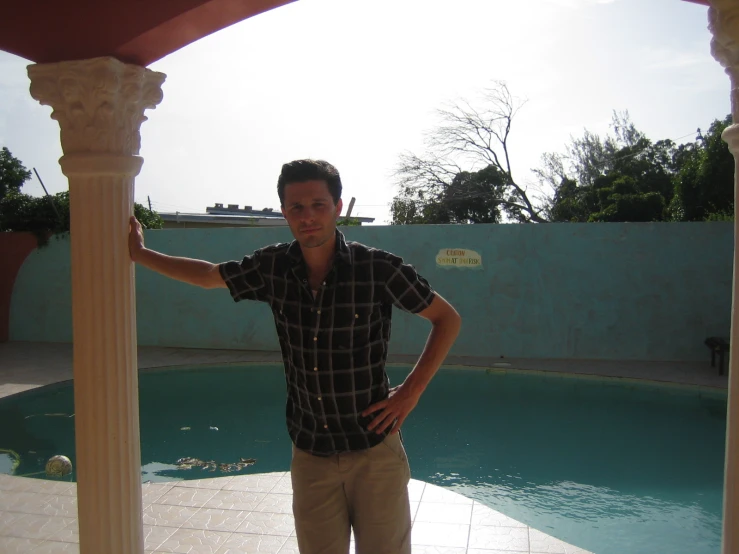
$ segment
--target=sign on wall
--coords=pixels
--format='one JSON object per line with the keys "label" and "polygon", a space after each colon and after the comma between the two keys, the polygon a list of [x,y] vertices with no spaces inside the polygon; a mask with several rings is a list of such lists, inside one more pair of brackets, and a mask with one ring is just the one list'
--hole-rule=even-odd
{"label": "sign on wall", "polygon": [[481,255],[474,250],[450,248],[440,250],[436,257],[437,266],[447,268],[482,269],[482,262]]}

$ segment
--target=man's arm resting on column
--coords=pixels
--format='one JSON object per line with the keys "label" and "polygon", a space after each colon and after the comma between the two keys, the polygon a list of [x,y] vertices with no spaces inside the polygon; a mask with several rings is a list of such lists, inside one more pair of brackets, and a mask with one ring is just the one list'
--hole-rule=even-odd
{"label": "man's arm resting on column", "polygon": [[143,247],[134,261],[150,269],[168,277],[207,289],[227,287],[221,276],[217,265],[206,261],[187,258],[169,256]]}
{"label": "man's arm resting on column", "polygon": [[368,429],[380,433],[393,424],[392,433],[397,433],[408,414],[414,409],[421,395],[443,362],[459,333],[461,326],[461,318],[454,308],[437,293],[430,306],[417,314],[432,322],[432,329],[422,353],[414,368],[401,385],[395,389],[387,399],[369,407],[362,415],[367,415],[379,411],[374,420],[368,425]]}
{"label": "man's arm resting on column", "polygon": [[129,250],[132,261],[168,277],[194,285],[209,289],[214,288],[227,288],[221,276],[218,265],[206,261],[187,258],[170,256],[145,248],[142,229],[140,224],[135,218],[131,218],[131,227],[129,237]]}

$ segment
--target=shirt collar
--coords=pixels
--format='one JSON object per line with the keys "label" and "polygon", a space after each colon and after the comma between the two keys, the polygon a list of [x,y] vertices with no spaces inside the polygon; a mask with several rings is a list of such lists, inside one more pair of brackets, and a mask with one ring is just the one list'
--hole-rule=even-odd
{"label": "shirt collar", "polygon": [[[343,262],[349,265],[353,265],[353,257],[352,252],[348,245],[343,233],[336,229],[336,240],[335,259]],[[291,258],[293,265],[297,265],[303,261],[303,257],[301,248],[297,240],[293,240],[287,251],[287,255]]]}

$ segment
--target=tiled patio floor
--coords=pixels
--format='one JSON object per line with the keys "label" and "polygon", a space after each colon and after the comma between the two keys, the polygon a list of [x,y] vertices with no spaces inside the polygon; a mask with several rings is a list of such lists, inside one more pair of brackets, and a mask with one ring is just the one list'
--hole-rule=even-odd
{"label": "tiled patio floor", "polygon": [[[273,554],[298,554],[291,505],[290,473],[270,473],[161,484],[145,484],[143,490],[145,548],[147,553],[228,554],[256,553]],[[413,523],[412,541],[414,554],[589,554],[584,550],[574,547],[520,523],[477,502],[437,486],[414,480],[409,485]],[[0,553],[67,554],[79,553],[76,493],[75,484],[0,475]]]}
{"label": "tiled patio floor", "polygon": [[[298,553],[291,510],[291,494],[289,473],[266,474],[144,485],[144,517],[146,553],[226,554],[247,553]],[[571,546],[478,503],[442,488],[414,480],[409,487],[414,517],[413,550],[414,554],[587,554],[584,550]],[[0,554],[28,553],[78,553],[76,490],[75,484],[0,475]],[[550,360],[508,360],[460,357],[450,357],[447,365],[495,366],[528,371],[556,372],[601,377],[645,380],[726,389],[728,378],[718,375],[708,363],[639,362]],[[72,378],[71,344],[4,343],[0,345],[0,398],[36,387]],[[143,369],[164,366],[245,362],[279,362],[279,353],[143,347],[139,351],[139,367]],[[390,362],[413,363],[412,357],[394,356]]]}

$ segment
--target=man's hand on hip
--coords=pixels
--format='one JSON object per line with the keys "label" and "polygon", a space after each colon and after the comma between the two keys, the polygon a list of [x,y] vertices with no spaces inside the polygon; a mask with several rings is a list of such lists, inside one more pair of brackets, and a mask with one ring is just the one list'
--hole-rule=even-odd
{"label": "man's hand on hip", "polygon": [[416,406],[420,398],[420,394],[413,392],[410,386],[404,384],[391,389],[387,399],[372,405],[362,412],[363,417],[374,413],[379,412],[368,426],[368,430],[381,434],[389,427],[391,427],[390,434],[396,434],[400,429],[406,418]]}

